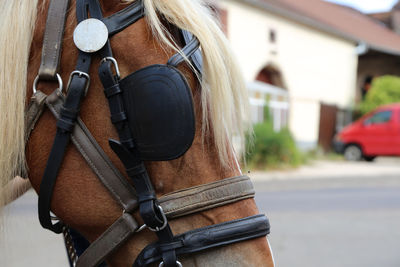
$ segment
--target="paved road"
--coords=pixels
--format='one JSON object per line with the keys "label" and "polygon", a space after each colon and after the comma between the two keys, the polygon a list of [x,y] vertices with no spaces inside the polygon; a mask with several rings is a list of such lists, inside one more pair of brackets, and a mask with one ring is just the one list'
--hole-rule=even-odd
{"label": "paved road", "polygon": [[397,177],[372,176],[363,179],[355,178],[300,179],[294,181],[289,179],[257,181],[255,184],[257,193],[256,200],[261,211],[267,214],[270,219],[272,228],[270,238],[278,267],[308,267],[312,266],[321,267],[373,267],[377,266],[400,267],[400,175]]}
{"label": "paved road", "polygon": [[63,241],[61,235],[57,235],[49,231],[42,229],[39,223],[37,215],[37,197],[35,192],[31,190],[10,205],[5,210],[5,232],[0,230],[0,267],[69,267]]}
{"label": "paved road", "polygon": [[[377,267],[400,267],[400,160],[384,159],[372,164],[339,162],[320,162],[289,172],[252,173],[257,193],[256,200],[262,212],[267,213],[272,225],[270,239],[278,267]],[[0,267],[13,267],[38,266],[45,267],[68,267],[61,237],[41,229],[38,223],[35,192],[30,191],[7,208],[6,236],[0,235]]]}

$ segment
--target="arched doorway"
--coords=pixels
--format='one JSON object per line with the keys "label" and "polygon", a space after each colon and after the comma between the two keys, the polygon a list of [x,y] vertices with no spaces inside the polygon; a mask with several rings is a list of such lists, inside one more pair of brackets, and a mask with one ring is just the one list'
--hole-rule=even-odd
{"label": "arched doorway", "polygon": [[271,64],[270,64],[265,67],[257,74],[256,79],[258,81],[273,85],[279,87],[283,89],[287,89],[283,79],[281,71],[275,66]]}
{"label": "arched doorway", "polygon": [[288,125],[289,107],[289,96],[281,71],[275,66],[269,64],[260,70],[256,77],[254,82],[248,85],[252,112],[253,122],[261,122],[266,120],[264,112],[266,106],[268,107],[269,113],[269,117],[273,123],[274,130],[279,131]]}

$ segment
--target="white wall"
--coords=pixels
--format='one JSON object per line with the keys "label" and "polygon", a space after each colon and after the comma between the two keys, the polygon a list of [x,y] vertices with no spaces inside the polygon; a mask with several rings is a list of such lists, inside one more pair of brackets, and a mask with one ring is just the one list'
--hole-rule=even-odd
{"label": "white wall", "polygon": [[[342,108],[350,107],[355,97],[355,91],[357,72],[357,63],[358,57],[355,51],[355,44],[345,40],[297,23],[285,18],[234,1],[222,0],[219,5],[228,11],[228,37],[238,58],[247,81],[252,81],[263,67],[270,63],[279,67],[289,91],[291,107],[290,105],[289,125],[298,143],[305,146],[315,146],[318,140],[319,122],[319,105],[321,101],[330,104],[335,104]],[[271,28],[276,32],[276,44],[269,44],[269,32]]]}

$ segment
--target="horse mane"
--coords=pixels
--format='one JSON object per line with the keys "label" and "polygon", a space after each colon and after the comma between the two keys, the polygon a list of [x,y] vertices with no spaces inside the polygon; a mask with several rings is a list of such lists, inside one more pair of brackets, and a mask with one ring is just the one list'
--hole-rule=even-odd
{"label": "horse mane", "polygon": [[[203,73],[201,77],[202,121],[202,137],[211,136],[219,155],[220,160],[224,166],[230,166],[233,152],[232,136],[240,136],[243,143],[244,137],[244,132],[250,128],[248,118],[248,99],[246,90],[239,66],[233,56],[227,40],[216,22],[209,8],[200,0],[144,0],[146,19],[154,34],[159,41],[179,52],[178,46],[171,41],[171,37],[160,20],[161,16],[173,24],[194,34],[200,40],[203,56]],[[0,128],[2,132],[0,136],[0,185],[2,186],[13,177],[25,172],[25,151],[24,114],[26,102],[26,92],[29,87],[26,80],[30,47],[36,19],[38,0],[0,0],[0,63],[2,67],[0,71]],[[124,0],[129,3],[135,0]]]}
{"label": "horse mane", "polygon": [[[0,126],[1,132],[0,137],[0,190],[13,177],[25,173],[26,168],[25,157],[25,111],[27,84],[27,72],[29,55],[37,13],[37,6],[38,0],[1,0],[0,3],[0,76]],[[0,207],[6,197],[0,192]]]}
{"label": "horse mane", "polygon": [[239,136],[240,140],[244,141],[244,132],[250,129],[248,110],[248,95],[240,68],[234,57],[228,41],[205,2],[197,0],[144,0],[146,18],[153,32],[154,36],[167,46],[179,52],[177,45],[171,42],[172,39],[160,20],[160,15],[173,24],[194,34],[200,40],[203,56],[203,74],[201,82],[202,116],[202,131],[203,139],[211,130],[214,144],[219,154],[219,158],[224,166],[229,166],[232,162],[228,160],[233,151],[232,140],[233,136]]}

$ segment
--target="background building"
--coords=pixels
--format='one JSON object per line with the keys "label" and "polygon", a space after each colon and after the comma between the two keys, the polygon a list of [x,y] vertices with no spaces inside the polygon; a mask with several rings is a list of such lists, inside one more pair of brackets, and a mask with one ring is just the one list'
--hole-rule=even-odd
{"label": "background building", "polygon": [[382,21],[399,22],[398,28],[400,29],[400,8],[394,7],[393,12],[377,14],[368,16],[350,8],[318,0],[219,0],[211,3],[219,13],[224,29],[242,66],[249,90],[253,107],[253,121],[261,121],[263,116],[262,105],[269,104],[276,130],[287,124],[292,132],[298,145],[305,150],[319,146],[328,149],[333,136],[336,131],[351,121],[351,111],[356,102],[360,100],[373,77],[388,74],[400,74],[400,36],[394,32]]}

